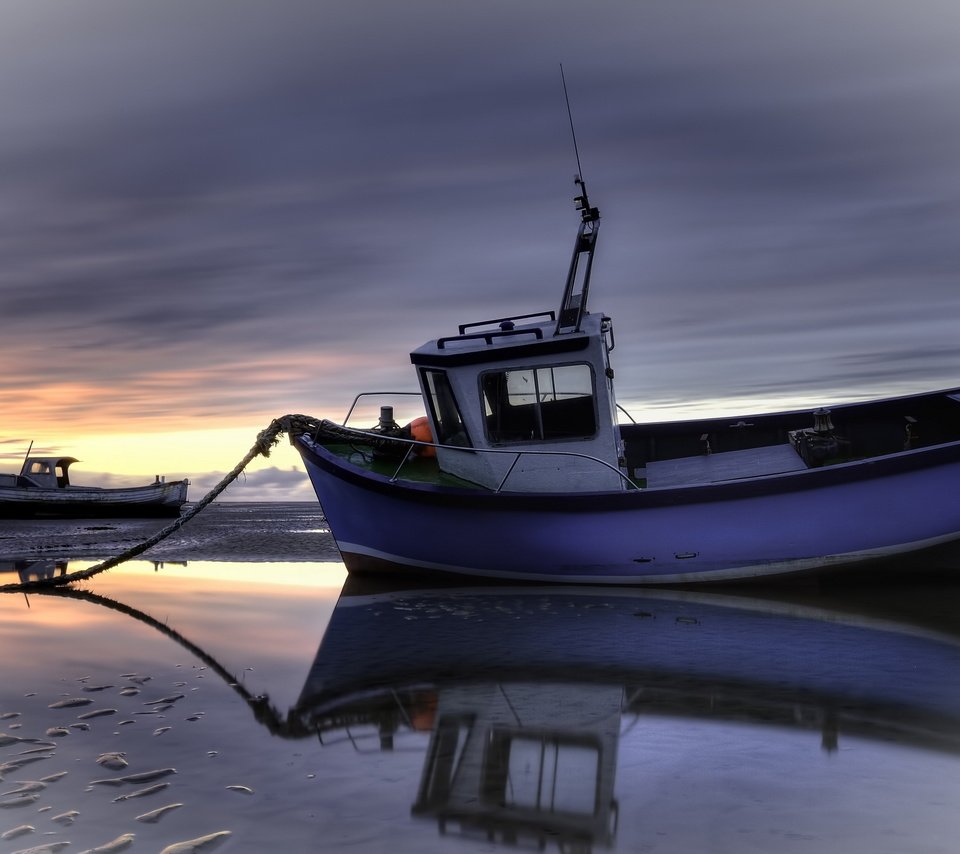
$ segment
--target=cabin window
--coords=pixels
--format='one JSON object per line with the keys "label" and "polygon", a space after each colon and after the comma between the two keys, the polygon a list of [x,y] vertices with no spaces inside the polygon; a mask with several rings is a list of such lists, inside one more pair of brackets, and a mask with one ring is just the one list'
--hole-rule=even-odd
{"label": "cabin window", "polygon": [[568,365],[520,369],[483,373],[480,379],[485,415],[487,434],[492,443],[574,439],[594,436],[597,431],[597,421],[592,370],[588,364]]}
{"label": "cabin window", "polygon": [[439,444],[472,447],[468,434],[446,373],[434,370],[422,370],[422,377],[432,418],[438,433],[436,440]]}
{"label": "cabin window", "polygon": [[495,730],[490,737],[484,770],[482,800],[510,809],[528,811],[590,816],[596,814],[598,803],[597,793],[600,769],[600,751],[598,745],[587,740],[551,735],[519,735]]}
{"label": "cabin window", "polygon": [[39,474],[46,475],[51,473],[50,465],[46,462],[42,461],[33,461],[30,466],[28,473],[31,474]]}
{"label": "cabin window", "polygon": [[416,808],[443,807],[450,798],[455,779],[460,771],[465,747],[475,722],[475,716],[471,715],[441,717],[436,725],[431,742],[431,750],[421,782],[421,788]]}

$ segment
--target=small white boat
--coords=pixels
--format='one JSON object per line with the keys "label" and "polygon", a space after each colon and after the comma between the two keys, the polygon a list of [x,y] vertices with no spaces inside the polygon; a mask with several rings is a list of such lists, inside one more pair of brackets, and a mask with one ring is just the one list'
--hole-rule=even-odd
{"label": "small white boat", "polygon": [[557,582],[632,584],[699,583],[839,570],[937,549],[960,538],[960,388],[869,402],[768,414],[667,423],[619,424],[613,380],[614,325],[607,315],[587,311],[590,274],[600,218],[579,178],[581,221],[559,310],[463,324],[456,333],[431,340],[411,353],[425,414],[422,434],[416,421],[401,429],[384,406],[378,426],[364,431],[346,425],[359,397],[341,425],[326,420],[292,430],[291,440],[301,455],[349,572],[398,572]]}
{"label": "small white boat", "polygon": [[107,488],[71,485],[69,477],[69,467],[78,460],[66,456],[44,457],[27,455],[19,474],[0,474],[0,518],[92,518],[177,516],[186,500],[189,482],[185,479],[167,482],[158,475],[154,483],[136,487],[122,488]]}

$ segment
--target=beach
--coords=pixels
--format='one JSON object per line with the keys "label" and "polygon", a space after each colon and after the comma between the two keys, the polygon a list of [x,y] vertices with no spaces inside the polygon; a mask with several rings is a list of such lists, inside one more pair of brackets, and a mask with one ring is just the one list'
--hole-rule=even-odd
{"label": "beach", "polygon": [[[269,503],[221,502],[209,506],[169,537],[151,549],[148,557],[167,560],[266,561],[295,561],[338,560],[339,556],[317,503]],[[168,525],[169,519],[133,519],[3,520],[0,524],[0,557],[51,558],[107,558],[135,545]]]}
{"label": "beach", "polygon": [[[439,588],[349,582],[316,504],[221,504],[211,507],[149,553],[65,592],[0,596],[3,673],[0,696],[0,852],[118,850],[158,852],[192,840],[195,850],[233,852],[485,852],[535,849],[593,851],[953,852],[960,825],[956,805],[960,786],[960,633],[952,629],[958,586],[872,594],[807,592],[801,595],[477,585]],[[164,526],[159,520],[5,521],[0,529],[0,559],[91,566]]]}

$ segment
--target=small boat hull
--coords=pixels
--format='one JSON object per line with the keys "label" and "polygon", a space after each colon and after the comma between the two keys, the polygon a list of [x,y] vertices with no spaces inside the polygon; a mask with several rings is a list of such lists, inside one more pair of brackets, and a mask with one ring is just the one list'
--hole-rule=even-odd
{"label": "small boat hull", "polygon": [[53,489],[33,487],[0,487],[0,518],[110,518],[133,517],[177,517],[187,496],[188,481],[181,480],[130,488],[113,489],[75,486]]}
{"label": "small boat hull", "polygon": [[294,438],[349,572],[395,572],[551,582],[642,585],[717,582],[836,571],[917,553],[960,540],[960,441],[869,460],[724,483],[601,493],[500,493],[400,481],[354,466],[306,435]]}

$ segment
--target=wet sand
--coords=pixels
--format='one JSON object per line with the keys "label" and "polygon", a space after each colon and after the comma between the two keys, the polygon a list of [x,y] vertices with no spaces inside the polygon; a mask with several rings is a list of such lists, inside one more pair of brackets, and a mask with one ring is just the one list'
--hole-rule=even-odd
{"label": "wet sand", "polygon": [[[149,559],[175,561],[191,560],[242,561],[301,561],[338,560],[339,556],[317,503],[254,503],[222,502],[210,505],[173,534],[143,555]],[[81,519],[77,520],[4,520],[0,529],[0,559],[63,558],[106,559],[141,542],[170,523],[170,519]]]}
{"label": "wet sand", "polygon": [[[325,586],[316,581],[323,565],[283,564],[288,574],[283,585],[229,572],[231,565],[191,562],[185,567],[159,567],[141,561],[112,571],[84,589],[93,595],[0,595],[0,636],[4,659],[0,698],[0,853],[70,842],[69,851],[84,851],[135,835],[130,851],[158,852],[169,846],[228,830],[231,835],[209,840],[204,850],[244,851],[310,851],[321,830],[317,805],[327,796],[317,788],[318,754],[299,739],[283,739],[257,720],[264,710],[283,709],[296,697],[343,579],[333,566]],[[277,574],[277,565],[256,563]]]}

